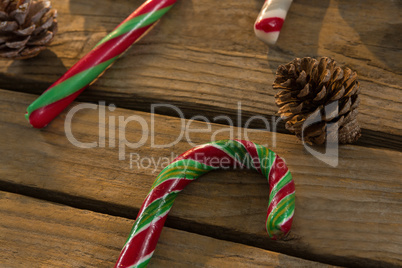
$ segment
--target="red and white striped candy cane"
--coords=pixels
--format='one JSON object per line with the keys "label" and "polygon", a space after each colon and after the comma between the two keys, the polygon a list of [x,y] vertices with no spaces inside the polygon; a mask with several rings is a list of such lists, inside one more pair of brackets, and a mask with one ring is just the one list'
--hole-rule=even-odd
{"label": "red and white striped candy cane", "polygon": [[279,36],[280,31],[282,27],[288,11],[291,4],[293,0],[266,0],[260,12],[254,25],[254,30],[257,37],[264,42],[268,44],[275,44]]}
{"label": "red and white striped candy cane", "polygon": [[295,189],[291,174],[283,160],[272,151],[267,148],[249,141],[237,140],[222,140],[196,147],[184,153],[178,157],[158,175],[142,206],[126,243],[123,248],[115,267],[145,267],[149,262],[154,252],[165,221],[176,197],[189,183],[207,172],[220,168],[236,167],[249,168],[255,170],[267,178],[270,185],[268,209],[266,221],[266,229],[271,239],[276,239],[288,233],[292,224],[295,202]]}

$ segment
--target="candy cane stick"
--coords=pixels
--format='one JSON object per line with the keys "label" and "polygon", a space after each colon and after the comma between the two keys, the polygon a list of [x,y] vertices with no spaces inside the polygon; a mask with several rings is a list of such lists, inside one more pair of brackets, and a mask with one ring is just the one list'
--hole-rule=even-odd
{"label": "candy cane stick", "polygon": [[196,147],[184,153],[177,158],[158,175],[140,210],[127,242],[123,248],[115,267],[145,267],[152,256],[167,216],[178,193],[182,191],[186,185],[200,176],[212,170],[224,167],[248,167],[257,171],[265,176],[268,180],[270,188],[268,209],[266,221],[266,230],[271,238],[276,239],[288,233],[291,227],[294,211],[295,194],[294,184],[290,172],[282,159],[270,150],[262,146],[248,141],[236,140],[223,140]]}
{"label": "candy cane stick", "polygon": [[84,89],[92,83],[118,58],[134,43],[146,34],[168,10],[172,7],[176,0],[148,0],[136,10],[103,39],[86,55],[73,66],[59,79],[53,84],[37,99],[27,108],[26,118],[35,128],[41,128],[45,126],[67,107]]}
{"label": "candy cane stick", "polygon": [[266,0],[263,6],[261,11],[258,16],[254,26],[254,30],[257,37],[264,42],[268,44],[275,44],[279,36],[280,31],[282,27],[288,11],[291,4],[293,0]]}

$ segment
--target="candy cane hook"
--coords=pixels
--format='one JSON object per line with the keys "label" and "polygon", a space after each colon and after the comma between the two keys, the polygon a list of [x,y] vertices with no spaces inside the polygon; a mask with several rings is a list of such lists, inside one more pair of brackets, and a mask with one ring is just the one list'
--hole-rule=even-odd
{"label": "candy cane hook", "polygon": [[123,248],[115,267],[145,267],[152,256],[163,227],[164,223],[178,193],[182,191],[186,185],[200,176],[212,170],[231,167],[247,167],[255,170],[267,178],[270,186],[269,195],[269,201],[266,222],[266,230],[273,240],[281,237],[289,232],[293,220],[295,197],[295,189],[291,174],[283,160],[272,151],[260,145],[248,141],[236,140],[223,140],[198,146],[184,153],[178,157],[158,175],[140,210],[127,242]]}
{"label": "candy cane hook", "polygon": [[288,11],[291,4],[293,0],[266,0],[260,12],[254,25],[254,30],[257,37],[264,42],[271,45],[275,44],[279,36],[280,31],[282,27]]}

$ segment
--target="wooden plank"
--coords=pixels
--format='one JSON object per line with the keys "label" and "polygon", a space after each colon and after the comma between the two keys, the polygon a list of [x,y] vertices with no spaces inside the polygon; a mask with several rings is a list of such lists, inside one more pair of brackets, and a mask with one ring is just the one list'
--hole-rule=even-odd
{"label": "wooden plank", "polygon": [[[1,219],[0,228],[0,248],[2,255],[0,262],[2,267],[113,267],[132,225],[134,221],[123,218],[106,215],[43,201],[20,195],[13,194],[0,191],[0,215]],[[326,265],[240,244],[215,239],[166,227],[163,231],[155,253],[148,267],[233,267],[237,266],[246,267],[330,267]]]}
{"label": "wooden plank", "polygon": [[[181,108],[187,116],[202,113],[211,118],[221,114],[236,118],[238,102],[241,101],[243,114],[248,117],[259,113],[270,120],[277,110],[274,101],[274,91],[271,86],[277,66],[286,63],[295,57],[310,56],[332,56],[341,64],[345,64],[358,71],[361,83],[362,97],[359,120],[364,130],[359,144],[402,150],[401,135],[402,118],[401,63],[398,59],[401,51],[401,19],[398,3],[390,0],[380,2],[372,0],[363,2],[306,0],[293,3],[277,45],[269,48],[254,37],[252,26],[262,2],[235,0],[220,0],[219,17],[216,10],[216,1],[200,0],[195,2],[189,1],[179,1],[175,7],[149,35],[137,44],[96,83],[79,98],[83,101],[109,100],[125,108],[148,111],[151,103],[172,103]],[[54,0],[54,5],[59,11],[59,33],[50,49],[34,59],[23,61],[2,61],[0,68],[0,85],[4,88],[39,94],[60,76],[124,18],[143,1],[118,2],[107,0],[92,2]],[[171,115],[177,115],[171,109],[159,112]],[[256,120],[251,127],[262,127]],[[285,132],[281,124],[277,130]]]}
{"label": "wooden plank", "polygon": [[[334,169],[309,154],[293,136],[254,130],[247,138],[261,144],[269,143],[271,148],[285,159],[294,177],[296,186],[296,211],[293,229],[288,241],[271,241],[264,232],[265,209],[268,198],[268,185],[260,175],[245,171],[224,171],[207,174],[187,187],[178,197],[169,218],[169,225],[223,239],[240,242],[267,249],[339,265],[369,267],[402,265],[400,250],[402,243],[402,191],[400,181],[402,170],[400,163],[402,152],[350,146],[342,146],[339,151],[339,165]],[[3,164],[0,169],[0,180],[2,189],[12,189],[29,194],[36,191],[39,196],[51,199],[55,198],[71,205],[78,199],[83,198],[91,209],[105,210],[109,213],[123,215],[122,208],[137,211],[162,166],[148,165],[149,159],[170,158],[184,152],[192,147],[185,138],[170,148],[152,148],[150,136],[144,145],[135,149],[126,149],[126,160],[118,161],[118,148],[102,148],[82,149],[71,144],[66,137],[64,126],[65,112],[44,130],[31,129],[22,115],[22,111],[36,96],[0,90],[0,139],[1,149],[0,160]],[[98,110],[86,109],[77,113],[73,119],[72,132],[80,142],[90,142],[98,140]],[[162,145],[175,141],[180,134],[181,128],[185,128],[177,118],[155,115],[155,144]],[[210,133],[193,133],[188,136],[196,145],[211,141],[211,133],[220,130],[215,139],[228,138],[227,126],[212,124]],[[144,120],[150,126],[150,114],[119,109],[112,112],[107,112],[105,116],[121,116],[125,118],[135,115]],[[126,126],[126,139],[132,142],[139,141],[143,133],[138,124],[133,122]],[[141,160],[145,159],[143,168],[134,162],[131,169],[129,153],[138,154]],[[206,129],[207,124],[195,121],[190,125],[191,129]],[[235,134],[246,129],[233,128]],[[271,143],[276,136],[276,144]]]}

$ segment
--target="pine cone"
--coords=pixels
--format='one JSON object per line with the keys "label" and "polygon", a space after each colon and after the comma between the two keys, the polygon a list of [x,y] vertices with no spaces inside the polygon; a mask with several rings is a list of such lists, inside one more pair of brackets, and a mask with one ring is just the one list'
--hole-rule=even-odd
{"label": "pine cone", "polygon": [[300,139],[311,144],[323,144],[327,139],[328,142],[353,143],[362,135],[357,120],[357,108],[360,101],[358,95],[360,91],[357,79],[357,73],[346,67],[337,67],[335,61],[330,58],[324,57],[318,60],[311,58],[297,58],[285,65],[280,65],[276,73],[276,78],[273,84],[273,88],[279,90],[275,97],[276,99],[276,104],[280,107],[278,112],[286,122],[285,127],[296,135]]}
{"label": "pine cone", "polygon": [[24,59],[36,56],[41,51],[45,49],[47,44],[51,42],[57,30],[57,11],[51,8],[51,1],[37,0],[0,0],[0,57],[18,59]]}

